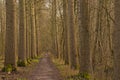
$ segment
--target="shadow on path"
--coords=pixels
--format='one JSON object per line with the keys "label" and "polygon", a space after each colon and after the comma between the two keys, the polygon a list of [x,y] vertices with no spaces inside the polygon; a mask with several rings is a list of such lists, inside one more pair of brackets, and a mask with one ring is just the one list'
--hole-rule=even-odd
{"label": "shadow on path", "polygon": [[33,71],[30,75],[28,79],[29,80],[63,80],[59,73],[59,72],[55,66],[52,62],[48,55],[46,54],[44,58],[40,59],[40,61],[35,69],[34,71],[33,69]]}

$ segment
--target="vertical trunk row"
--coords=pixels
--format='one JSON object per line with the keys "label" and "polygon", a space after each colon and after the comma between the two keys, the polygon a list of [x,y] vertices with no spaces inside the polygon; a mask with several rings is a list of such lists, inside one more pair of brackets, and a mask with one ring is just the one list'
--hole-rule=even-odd
{"label": "vertical trunk row", "polygon": [[[112,4],[113,6],[112,0],[111,1],[101,0],[103,1],[99,0],[94,1],[96,0],[92,1],[91,4],[98,4],[96,5],[91,5],[91,9],[93,7],[98,9],[93,10],[95,11],[93,13],[92,9],[90,12],[91,12],[90,17],[91,17],[90,24],[91,22],[90,29],[90,36],[91,34],[90,39],[91,37],[90,42],[90,47],[91,45],[90,51],[92,55],[92,64],[94,76],[94,79],[101,80],[101,79],[104,80],[111,80],[113,76],[113,58],[112,53],[113,55],[112,50],[112,40],[111,36],[113,24],[112,20],[111,20],[109,15],[111,15],[112,18],[114,16],[112,15],[114,11],[113,12],[112,6],[113,8]],[[112,13],[108,13],[110,12],[112,11]]]}
{"label": "vertical trunk row", "polygon": [[[35,1],[34,0],[28,1],[30,0],[20,0],[19,3],[19,16],[15,14],[17,13],[16,6],[16,0],[6,0],[6,27],[5,44],[5,69],[11,66],[12,66],[14,71],[17,66],[17,59],[16,59],[18,55],[18,67],[19,66],[25,66],[27,62],[27,59],[34,58],[36,58],[38,56],[37,53],[37,41],[36,37],[37,35],[36,31],[37,33],[36,26],[36,13],[37,15],[35,8],[36,8],[35,3]],[[17,19],[19,19],[19,28],[20,29],[16,29],[18,28],[16,24],[17,24]],[[19,30],[19,36],[17,35],[18,30]],[[16,54],[17,52],[18,54],[17,56]]]}

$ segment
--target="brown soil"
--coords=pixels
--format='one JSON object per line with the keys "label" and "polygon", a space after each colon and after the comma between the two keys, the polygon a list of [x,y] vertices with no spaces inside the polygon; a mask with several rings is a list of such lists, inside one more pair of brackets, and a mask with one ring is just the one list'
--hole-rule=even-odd
{"label": "brown soil", "polygon": [[60,74],[58,70],[52,62],[50,58],[49,58],[47,54],[45,57],[41,59],[39,63],[32,73],[29,75],[28,80],[63,80],[61,76],[60,75]]}

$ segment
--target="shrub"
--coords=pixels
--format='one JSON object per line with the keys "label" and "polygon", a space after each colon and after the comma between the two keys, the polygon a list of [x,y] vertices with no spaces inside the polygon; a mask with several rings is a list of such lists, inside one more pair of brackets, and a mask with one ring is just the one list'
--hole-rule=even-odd
{"label": "shrub", "polygon": [[9,72],[16,71],[16,69],[17,68],[13,67],[14,66],[10,64],[6,66],[1,70],[4,72]]}
{"label": "shrub", "polygon": [[20,67],[24,67],[28,64],[27,63],[26,61],[19,60],[17,63],[18,66]]}
{"label": "shrub", "polygon": [[66,79],[64,80],[90,80],[90,75],[87,73],[78,73],[80,74],[69,77]]}

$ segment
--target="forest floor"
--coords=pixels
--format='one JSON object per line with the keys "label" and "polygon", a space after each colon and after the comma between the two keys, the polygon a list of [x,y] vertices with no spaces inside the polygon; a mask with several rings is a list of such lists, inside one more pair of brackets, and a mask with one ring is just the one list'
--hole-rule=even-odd
{"label": "forest floor", "polygon": [[3,61],[2,63],[0,62],[1,63],[0,67],[1,65],[0,70],[1,70],[0,73],[0,80],[28,80],[26,78],[31,72],[32,74],[32,70],[38,65],[38,59],[33,59],[35,60],[31,60],[33,61],[28,65],[25,67],[18,67],[16,72],[9,73],[5,72],[2,72],[3,65]]}
{"label": "forest floor", "polygon": [[34,61],[34,62],[29,65],[25,67],[18,67],[18,68],[17,72],[14,72],[10,74],[0,71],[0,80],[63,80],[59,72],[59,71],[54,64],[48,55],[45,55],[45,56],[39,59],[39,61],[35,60]]}
{"label": "forest floor", "polygon": [[49,56],[46,54],[45,57],[42,58],[37,66],[30,75],[29,74],[28,80],[63,80],[60,74],[58,69],[56,67],[52,62]]}
{"label": "forest floor", "polygon": [[[63,60],[55,58],[54,56],[50,56],[52,57],[52,61],[60,72],[61,76],[62,74],[63,80],[85,80],[87,79],[80,79],[75,76],[79,75],[79,69],[74,69],[76,70],[72,69],[71,68],[69,65],[65,65],[65,62]],[[77,78],[78,79],[76,79],[76,78]]]}
{"label": "forest floor", "polygon": [[[17,68],[17,72],[14,72],[10,74],[0,71],[0,80],[86,80],[84,79],[80,79],[76,77],[77,74],[78,76],[79,70],[72,70],[69,65],[65,65],[64,61],[60,59],[55,58],[55,56],[54,55],[50,55],[46,54],[45,56],[44,52],[40,57],[32,60],[30,64],[25,67],[19,67]],[[4,68],[3,67],[4,59],[1,59],[0,62],[0,69]],[[75,79],[74,77],[75,76]]]}

